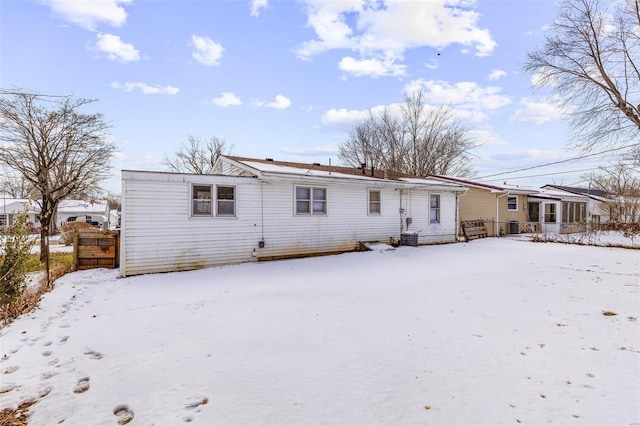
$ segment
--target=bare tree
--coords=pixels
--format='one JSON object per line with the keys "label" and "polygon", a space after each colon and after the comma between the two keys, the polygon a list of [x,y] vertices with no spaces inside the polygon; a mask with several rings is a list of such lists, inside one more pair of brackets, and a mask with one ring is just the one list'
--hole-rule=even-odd
{"label": "bare tree", "polygon": [[590,174],[587,178],[590,183],[590,188],[602,190],[610,194],[608,205],[611,221],[626,223],[640,222],[640,175],[629,159],[623,159],[618,161],[609,167],[602,167],[599,172]]}
{"label": "bare tree", "polygon": [[420,176],[431,174],[466,176],[471,175],[470,160],[471,151],[476,145],[468,135],[468,130],[447,106],[432,107],[426,104],[423,92],[419,91],[411,94],[407,93],[397,115],[386,108],[377,116],[371,111],[368,119],[356,124],[347,141],[339,146],[339,157],[345,165],[355,167],[365,164],[370,167]]}
{"label": "bare tree", "polygon": [[577,145],[587,150],[603,144],[613,144],[637,138],[640,133],[640,20],[640,0],[623,0],[605,3],[599,0],[562,0],[557,17],[542,48],[528,54],[528,60],[523,67],[525,71],[534,75],[537,81],[536,85],[549,88],[571,112],[571,121]]}
{"label": "bare tree", "polygon": [[212,173],[213,167],[219,156],[230,153],[234,146],[227,147],[226,140],[214,136],[208,139],[203,139],[189,135],[186,143],[183,143],[173,157],[165,156],[164,163],[168,166],[170,170],[181,173],[208,174]]}
{"label": "bare tree", "polygon": [[49,280],[49,253],[48,238],[58,205],[72,194],[87,191],[98,186],[99,182],[108,177],[111,169],[111,158],[116,146],[106,141],[109,125],[104,122],[102,113],[81,114],[79,109],[95,101],[88,99],[77,99],[70,96],[51,97],[22,91],[12,91],[0,100],[0,163],[20,174],[36,191],[41,211],[39,219],[41,226],[41,259],[44,263]]}

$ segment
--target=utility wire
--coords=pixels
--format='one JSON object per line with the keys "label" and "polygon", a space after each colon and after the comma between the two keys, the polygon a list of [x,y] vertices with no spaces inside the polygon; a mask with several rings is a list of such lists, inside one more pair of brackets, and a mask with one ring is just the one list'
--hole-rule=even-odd
{"label": "utility wire", "polygon": [[640,146],[640,143],[637,143],[629,145],[599,152],[580,156],[567,159],[539,165],[522,168],[510,171],[492,174],[476,178],[480,180],[485,178],[504,175],[544,167],[568,162],[596,156],[611,152],[617,151],[634,147]]}
{"label": "utility wire", "polygon": [[[574,170],[569,170],[539,174],[522,176],[514,177],[509,178],[509,180],[521,179],[526,178],[541,177],[553,175],[557,175],[568,174],[586,171],[599,170],[604,170],[616,167],[616,164],[611,166],[604,166],[606,167],[601,166],[588,168],[584,169]],[[505,178],[496,178],[494,179],[486,179],[485,182],[492,182],[501,181]],[[629,164],[633,164],[631,161]]]}

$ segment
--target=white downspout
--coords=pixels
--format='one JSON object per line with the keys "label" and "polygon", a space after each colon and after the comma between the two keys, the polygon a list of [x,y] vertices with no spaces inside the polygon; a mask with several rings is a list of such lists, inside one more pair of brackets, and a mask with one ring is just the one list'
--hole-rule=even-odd
{"label": "white downspout", "polygon": [[507,192],[503,194],[496,197],[496,217],[495,232],[494,236],[499,236],[499,199],[508,195],[509,193]]}

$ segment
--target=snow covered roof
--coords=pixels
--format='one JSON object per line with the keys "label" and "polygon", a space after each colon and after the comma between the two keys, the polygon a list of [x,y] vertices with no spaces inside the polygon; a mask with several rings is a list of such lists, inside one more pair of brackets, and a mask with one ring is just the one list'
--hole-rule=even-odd
{"label": "snow covered roof", "polygon": [[398,184],[412,184],[418,186],[425,186],[436,189],[458,191],[464,191],[464,186],[454,183],[445,183],[432,179],[389,171],[363,167],[357,168],[329,165],[323,165],[319,163],[302,163],[279,161],[271,159],[260,159],[231,156],[220,156],[223,161],[227,160],[250,169],[261,174],[285,175],[304,177],[311,177],[333,179],[344,179],[375,182],[394,182]]}
{"label": "snow covered roof", "polygon": [[539,191],[537,188],[513,185],[496,185],[468,179],[434,174],[429,174],[427,177],[442,181],[443,181],[461,184],[467,186],[475,187],[488,190],[492,192],[501,192],[513,194],[522,194],[526,195],[531,194],[535,194]]}
{"label": "snow covered roof", "polygon": [[607,193],[606,191],[588,188],[573,187],[554,185],[546,185],[542,188],[552,188],[580,195],[588,196],[588,197],[600,200],[610,198],[611,194]]}
{"label": "snow covered roof", "polygon": [[90,214],[105,214],[108,210],[108,202],[105,200],[85,201],[83,200],[64,200],[59,204],[58,209],[58,213],[67,213]]}

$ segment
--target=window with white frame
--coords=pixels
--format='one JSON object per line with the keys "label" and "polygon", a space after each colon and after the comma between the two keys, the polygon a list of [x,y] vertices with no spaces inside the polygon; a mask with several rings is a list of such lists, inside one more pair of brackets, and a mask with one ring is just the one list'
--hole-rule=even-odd
{"label": "window with white frame", "polygon": [[516,196],[508,196],[507,199],[507,210],[510,211],[517,211],[518,209],[518,197]]}
{"label": "window with white frame", "polygon": [[217,186],[216,189],[217,216],[235,216],[235,186]]}
{"label": "window with white frame", "polygon": [[297,186],[295,189],[296,205],[296,214],[305,214],[322,215],[327,213],[327,192],[326,188]]}
{"label": "window with white frame", "polygon": [[378,216],[381,212],[381,192],[378,190],[369,190],[369,214],[378,214]]}
{"label": "window with white frame", "polygon": [[556,204],[552,203],[548,203],[544,205],[544,222],[547,223],[556,223]]}
{"label": "window with white frame", "polygon": [[430,194],[430,224],[440,224],[440,195],[436,194]]}
{"label": "window with white frame", "polygon": [[562,222],[569,223],[578,223],[586,221],[587,208],[586,203],[574,202],[562,202]]}
{"label": "window with white frame", "polygon": [[192,187],[192,216],[212,216],[212,185],[197,185],[193,184]]}

